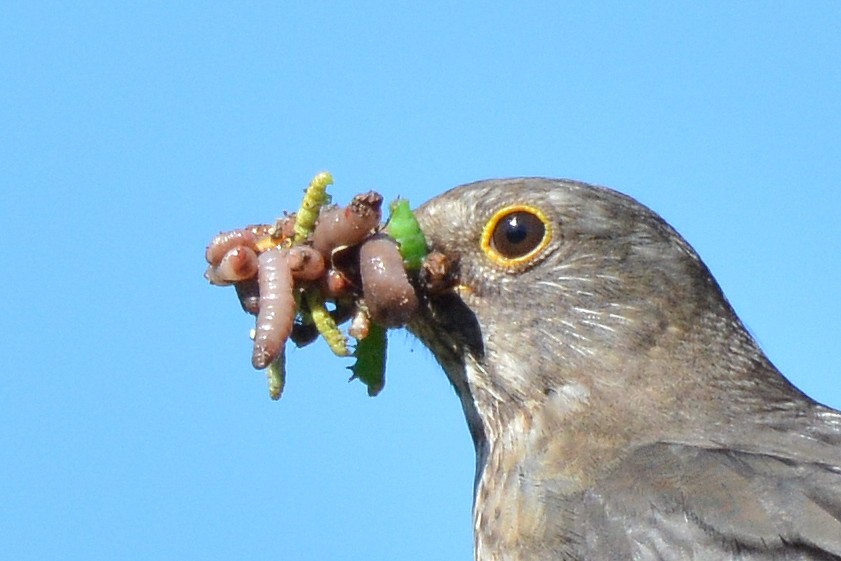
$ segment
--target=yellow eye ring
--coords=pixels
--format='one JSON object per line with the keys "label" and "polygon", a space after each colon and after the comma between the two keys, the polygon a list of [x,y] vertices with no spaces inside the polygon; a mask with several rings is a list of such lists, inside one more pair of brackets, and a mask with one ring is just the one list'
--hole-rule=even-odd
{"label": "yellow eye ring", "polygon": [[491,216],[483,229],[480,243],[482,251],[496,264],[507,269],[519,270],[532,263],[549,244],[553,236],[552,223],[540,209],[529,205],[517,204],[501,208]]}

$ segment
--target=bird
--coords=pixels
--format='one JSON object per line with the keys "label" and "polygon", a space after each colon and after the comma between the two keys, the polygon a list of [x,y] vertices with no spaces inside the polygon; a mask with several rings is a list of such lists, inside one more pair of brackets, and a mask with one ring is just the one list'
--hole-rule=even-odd
{"label": "bird", "polygon": [[610,189],[573,181],[534,177],[486,180],[456,187],[420,206],[415,212],[430,251],[446,264],[446,283],[440,277],[420,292],[421,307],[406,327],[435,355],[460,400],[475,449],[476,463],[473,509],[475,561],[636,560],[841,560],[841,413],[817,402],[793,386],[774,366],[737,315],[695,250],[660,216],[630,197]]}

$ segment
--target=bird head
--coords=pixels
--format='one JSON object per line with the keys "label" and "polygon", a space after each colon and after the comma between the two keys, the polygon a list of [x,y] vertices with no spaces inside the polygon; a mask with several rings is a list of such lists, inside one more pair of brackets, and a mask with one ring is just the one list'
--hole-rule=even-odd
{"label": "bird head", "polygon": [[660,217],[632,199],[610,190],[567,181],[526,178],[485,181],[458,187],[426,203],[416,213],[431,251],[419,280],[422,305],[408,327],[434,352],[461,399],[477,452],[474,510],[475,558],[482,560],[517,559],[741,558],[742,551],[758,552],[757,559],[782,558],[781,552],[820,553],[820,559],[841,551],[838,533],[839,413],[814,403],[788,383],[769,362],[735,314],[697,253]]}
{"label": "bird head", "polygon": [[[448,289],[427,293],[420,313],[408,326],[437,356],[461,400],[479,455],[489,441],[504,439],[509,430],[551,432],[555,443],[562,442],[561,434],[570,434],[570,441],[618,450],[621,440],[644,439],[646,434],[681,434],[705,425],[727,424],[732,413],[720,396],[735,390],[759,368],[770,368],[697,254],[663,219],[633,199],[612,190],[569,181],[530,178],[482,181],[454,188],[421,206],[416,213],[431,251],[445,255],[452,281]],[[585,451],[578,449],[575,457],[586,458]]]}

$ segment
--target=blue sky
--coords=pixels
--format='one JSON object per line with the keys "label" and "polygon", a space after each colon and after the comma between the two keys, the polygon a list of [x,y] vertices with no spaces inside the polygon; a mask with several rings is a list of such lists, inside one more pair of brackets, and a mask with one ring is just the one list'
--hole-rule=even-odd
{"label": "blue sky", "polygon": [[133,559],[446,560],[471,558],[473,451],[458,402],[428,351],[402,331],[392,332],[387,385],[373,400],[321,343],[290,353],[288,389],[280,403],[268,400],[263,376],[249,366],[248,319],[230,292],[211,287],[202,279],[204,246],[215,232],[274,217],[298,204],[301,189],[318,170],[330,169],[338,202],[369,188],[419,203],[457,184],[490,177],[538,175],[579,179],[618,188],[657,210],[696,247],[770,357],[798,386],[825,403],[841,407],[839,248],[841,236],[841,7],[834,2],[644,3],[389,3],[66,3],[6,2],[0,10],[0,167],[4,194],[0,207],[3,361],[0,421],[0,548],[9,559]]}

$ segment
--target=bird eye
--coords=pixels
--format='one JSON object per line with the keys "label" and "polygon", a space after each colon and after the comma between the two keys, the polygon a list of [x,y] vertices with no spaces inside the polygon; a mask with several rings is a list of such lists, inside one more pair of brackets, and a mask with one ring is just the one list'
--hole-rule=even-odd
{"label": "bird eye", "polygon": [[550,222],[540,210],[532,207],[521,205],[516,205],[503,208],[493,215],[486,224],[483,233],[481,243],[483,251],[497,263],[508,268],[515,267],[531,262],[549,242],[551,238],[551,231]]}

